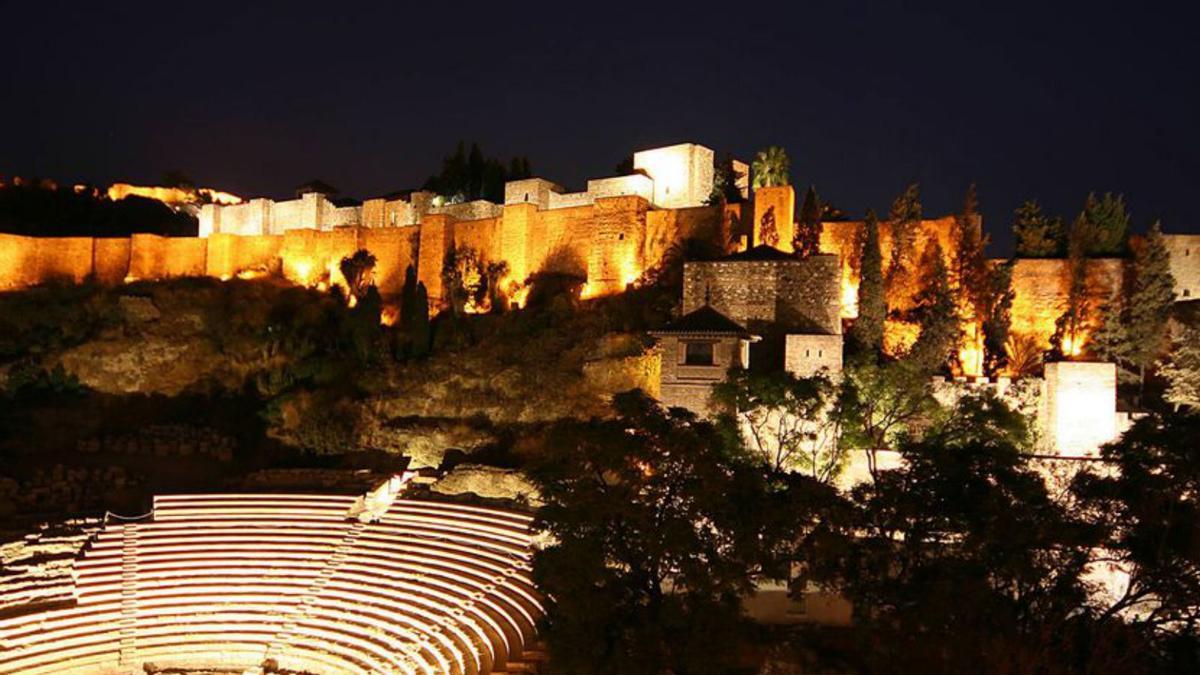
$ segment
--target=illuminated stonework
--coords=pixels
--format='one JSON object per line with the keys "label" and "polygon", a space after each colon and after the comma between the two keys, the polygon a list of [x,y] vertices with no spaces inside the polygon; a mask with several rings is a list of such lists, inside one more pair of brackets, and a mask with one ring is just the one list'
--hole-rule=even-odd
{"label": "illuminated stonework", "polygon": [[494,509],[398,499],[392,501],[350,496],[246,494],[159,496],[149,519],[111,519],[75,564],[75,601],[68,606],[42,607],[0,618],[0,673],[142,672],[144,665],[253,672],[266,667],[313,673],[490,673],[518,667],[532,639],[542,605],[529,577],[531,549],[528,516]]}

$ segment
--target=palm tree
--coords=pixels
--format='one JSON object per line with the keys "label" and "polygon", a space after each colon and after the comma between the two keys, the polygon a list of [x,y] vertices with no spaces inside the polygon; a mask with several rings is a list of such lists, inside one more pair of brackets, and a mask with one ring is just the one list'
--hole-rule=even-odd
{"label": "palm tree", "polygon": [[785,150],[777,146],[772,146],[758,152],[752,164],[753,184],[754,188],[788,185],[790,161]]}

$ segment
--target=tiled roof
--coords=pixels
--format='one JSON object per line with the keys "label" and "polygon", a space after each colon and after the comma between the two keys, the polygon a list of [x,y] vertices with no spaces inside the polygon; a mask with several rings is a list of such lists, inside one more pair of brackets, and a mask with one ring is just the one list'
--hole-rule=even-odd
{"label": "tiled roof", "polygon": [[748,338],[756,337],[745,328],[708,305],[704,305],[655,331],[651,331],[651,335],[698,334],[709,335],[734,336]]}

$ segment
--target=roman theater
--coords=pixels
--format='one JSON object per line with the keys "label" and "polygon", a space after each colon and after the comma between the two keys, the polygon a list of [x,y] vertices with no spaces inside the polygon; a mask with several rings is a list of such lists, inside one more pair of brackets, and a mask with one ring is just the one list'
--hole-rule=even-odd
{"label": "roman theater", "polygon": [[[279,494],[157,495],[150,513],[135,517],[109,514],[87,540],[56,600],[9,606],[0,618],[0,673],[119,673],[148,672],[263,673],[525,673],[530,659],[538,658],[533,627],[540,614],[539,598],[530,581],[530,516],[502,510],[404,498],[397,493],[403,479],[398,477],[365,495]],[[9,587],[10,599],[34,589]]]}

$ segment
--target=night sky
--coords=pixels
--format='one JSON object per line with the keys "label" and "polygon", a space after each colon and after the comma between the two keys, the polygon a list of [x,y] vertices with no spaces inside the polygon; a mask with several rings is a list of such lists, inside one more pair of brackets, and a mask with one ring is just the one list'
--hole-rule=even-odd
{"label": "night sky", "polygon": [[1010,251],[1009,216],[1022,199],[1038,197],[1051,212],[1073,216],[1089,190],[1125,192],[1138,230],[1161,216],[1167,231],[1200,231],[1200,77],[1200,56],[1193,16],[1137,2],[1051,8],[1045,3],[923,5],[726,3],[718,6],[605,3],[538,5],[494,2],[486,10],[458,3],[359,5],[347,2],[231,3],[54,3],[0,2],[0,172],[106,184],[116,179],[155,184],[166,170],[180,169],[202,184],[249,196],[287,196],[293,187],[316,176],[359,198],[420,185],[460,139],[480,142],[487,155],[528,155],[536,174],[579,189],[586,178],[612,174],[614,165],[633,150],[691,140],[747,160],[762,146],[780,144],[791,154],[794,184],[815,183],[822,196],[856,217],[870,206],[882,212],[909,181],[921,182],[927,215],[957,210],[968,182],[977,181],[995,255]]}

